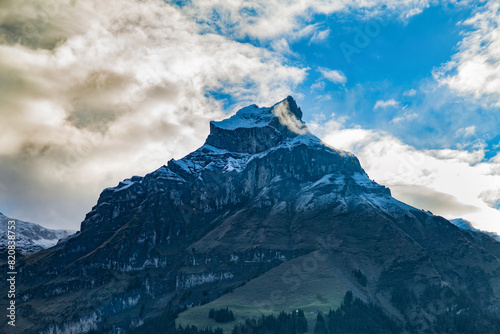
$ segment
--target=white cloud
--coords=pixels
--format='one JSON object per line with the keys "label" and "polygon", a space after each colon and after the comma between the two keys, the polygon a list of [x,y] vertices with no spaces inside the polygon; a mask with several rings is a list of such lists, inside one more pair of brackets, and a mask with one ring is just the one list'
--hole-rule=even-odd
{"label": "white cloud", "polygon": [[[249,44],[239,43],[218,35],[205,33],[178,9],[159,0],[114,0],[105,2],[90,0],[59,9],[64,15],[54,16],[50,27],[52,35],[61,37],[57,43],[43,42],[47,49],[35,47],[29,43],[19,44],[4,42],[0,47],[0,83],[5,89],[0,90],[0,102],[5,108],[0,109],[0,204],[0,210],[7,215],[53,227],[76,228],[97,199],[100,190],[134,174],[144,174],[157,168],[171,158],[179,158],[200,146],[208,133],[209,120],[224,118],[222,103],[209,97],[211,91],[229,95],[242,104],[254,103],[269,105],[275,102],[277,96],[286,97],[305,78],[306,69],[286,65],[281,55]],[[57,20],[78,22],[78,29],[63,29]],[[7,15],[0,20],[15,20]],[[41,39],[46,31],[39,29]]]}
{"label": "white cloud", "polygon": [[311,42],[316,43],[320,43],[326,39],[327,39],[330,34],[331,30],[330,29],[326,29],[324,30],[320,30],[315,32],[311,38]]}
{"label": "white cloud", "polygon": [[287,55],[287,56],[292,55],[293,55],[293,53],[290,48],[287,40],[283,38],[281,38],[279,39],[273,40],[271,43],[271,48],[275,51],[279,53],[284,56]]}
{"label": "white cloud", "polygon": [[402,95],[407,96],[415,96],[417,92],[416,91],[415,89],[411,89],[402,93],[404,94]]}
{"label": "white cloud", "polygon": [[326,79],[334,83],[340,84],[344,84],[348,81],[346,77],[341,71],[337,70],[332,70],[327,68],[319,67],[318,70],[323,76]]}
{"label": "white cloud", "polygon": [[326,85],[324,81],[318,81],[311,85],[310,89],[312,90],[310,91],[314,91],[316,90],[320,91],[324,90],[324,89]]}
{"label": "white cloud", "polygon": [[500,10],[500,3],[497,1],[489,1],[473,17],[462,23],[473,28],[472,32],[467,33],[459,45],[459,52],[453,56],[451,61],[446,64],[441,68],[435,71],[434,76],[441,84],[447,85],[459,94],[471,96],[485,103],[492,104],[500,106]]}
{"label": "white cloud", "polygon": [[500,189],[496,189],[494,190],[488,190],[484,191],[479,194],[479,197],[486,202],[490,206],[500,210]]}
{"label": "white cloud", "polygon": [[476,129],[476,127],[474,126],[468,126],[470,127],[461,128],[457,130],[456,135],[462,137],[469,137],[475,135]]}
{"label": "white cloud", "polygon": [[400,123],[405,121],[409,121],[417,118],[419,114],[415,113],[406,113],[401,116],[394,117],[391,121],[393,123]]}
{"label": "white cloud", "polygon": [[494,208],[495,202],[497,206],[500,199],[500,161],[482,162],[485,153],[481,150],[471,152],[454,150],[418,150],[385,133],[362,129],[349,129],[341,128],[342,124],[336,123],[336,128],[330,131],[316,127],[315,132],[324,133],[322,137],[325,142],[335,147],[348,150],[357,155],[363,167],[374,180],[389,187],[392,191],[394,197],[416,207],[427,210],[449,219],[462,217],[470,221],[478,228],[500,233],[500,211]]}
{"label": "white cloud", "polygon": [[402,16],[406,19],[408,19],[412,17],[421,13],[422,13],[423,9],[422,7],[417,7],[419,8],[413,8],[409,10],[405,13],[404,12]]}
{"label": "white cloud", "polygon": [[345,124],[349,117],[347,116],[338,116],[334,113],[330,115],[329,119],[325,123],[326,117],[323,113],[314,115],[314,120],[307,124],[309,130],[314,133],[319,137],[323,137],[330,133],[340,130],[345,128]]}
{"label": "white cloud", "polygon": [[184,11],[199,21],[205,22],[212,26],[216,26],[224,34],[234,34],[241,37],[248,36],[260,39],[271,39],[281,36],[294,36],[298,33],[304,35],[301,31],[304,27],[308,26],[313,17],[318,14],[328,15],[340,12],[355,11],[365,16],[369,17],[380,14],[393,15],[401,20],[405,20],[419,13],[428,6],[434,0],[366,0],[362,1],[348,0],[319,0],[299,1],[277,0],[257,0],[253,1],[241,0],[206,0],[204,1],[193,1],[188,5],[183,6]]}
{"label": "white cloud", "polygon": [[384,101],[385,100],[380,100],[376,101],[374,108],[374,110],[381,109],[385,109],[389,107],[398,107],[400,103],[393,99],[391,99]]}

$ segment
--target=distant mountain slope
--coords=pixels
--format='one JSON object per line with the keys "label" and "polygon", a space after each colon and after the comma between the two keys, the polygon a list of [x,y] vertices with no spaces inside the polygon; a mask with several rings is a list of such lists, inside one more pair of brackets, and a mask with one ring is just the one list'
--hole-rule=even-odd
{"label": "distant mountain slope", "polygon": [[490,237],[499,242],[500,242],[500,237],[498,234],[491,232],[484,231],[474,228],[470,222],[466,220],[461,218],[456,218],[458,219],[454,219],[450,220],[451,223],[461,229],[467,231],[471,231],[469,232],[482,235],[486,235]]}
{"label": "distant mountain slope", "polygon": [[[354,154],[330,147],[309,132],[302,118],[302,112],[293,98],[289,97],[271,107],[261,108],[254,105],[242,109],[229,119],[210,123],[210,134],[203,146],[179,160],[174,160],[145,176],[134,176],[119,183],[116,187],[104,189],[97,202],[81,224],[81,232],[52,248],[28,256],[20,261],[18,327],[19,331],[49,333],[126,332],[136,328],[139,333],[143,323],[157,319],[162,324],[164,312],[184,311],[177,320],[183,324],[205,325],[211,320],[204,316],[209,308],[233,307],[237,319],[298,308],[306,310],[308,321],[329,309],[336,309],[348,289],[357,298],[376,305],[408,333],[461,332],[457,326],[465,322],[491,332],[500,303],[500,244],[490,238],[479,238],[454,226],[447,220],[393,199],[389,189],[370,180]],[[6,290],[5,282],[0,282],[0,289]]]}
{"label": "distant mountain slope", "polygon": [[8,221],[13,220],[15,221],[16,242],[16,250],[26,255],[40,251],[56,245],[59,240],[67,238],[70,235],[75,233],[77,231],[63,230],[57,230],[47,229],[39,225],[7,217],[0,212],[0,224],[2,227],[2,232],[0,235],[0,250],[5,249],[7,245],[7,231]]}

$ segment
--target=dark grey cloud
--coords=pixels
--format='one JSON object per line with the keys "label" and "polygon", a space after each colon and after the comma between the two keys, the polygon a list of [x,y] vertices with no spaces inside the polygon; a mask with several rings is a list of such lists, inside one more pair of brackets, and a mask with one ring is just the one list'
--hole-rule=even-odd
{"label": "dark grey cloud", "polygon": [[72,125],[79,129],[86,129],[97,132],[104,133],[115,120],[126,113],[131,111],[130,106],[116,102],[116,96],[119,96],[121,91],[126,90],[128,86],[137,84],[136,80],[130,75],[121,75],[114,72],[103,70],[89,73],[83,81],[76,83],[65,92],[70,105],[66,108],[67,116],[66,120]]}
{"label": "dark grey cloud", "polygon": [[39,49],[52,50],[62,43],[71,35],[81,30],[80,20],[74,15],[75,4],[75,0],[52,0],[48,1],[34,0],[3,0],[0,4],[0,37],[0,43],[8,45],[21,45],[33,49]]}
{"label": "dark grey cloud", "polygon": [[455,197],[449,194],[437,191],[422,185],[391,185],[391,189],[396,198],[402,201],[410,204],[418,208],[442,214],[453,214],[458,216],[479,211],[480,209],[474,206],[459,202]]}

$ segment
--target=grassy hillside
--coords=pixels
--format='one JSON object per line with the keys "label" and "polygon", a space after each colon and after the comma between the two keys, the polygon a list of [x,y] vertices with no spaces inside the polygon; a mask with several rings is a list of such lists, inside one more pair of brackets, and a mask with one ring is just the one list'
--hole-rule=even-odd
{"label": "grassy hillside", "polygon": [[[230,333],[236,323],[244,322],[248,318],[256,319],[262,315],[277,314],[282,310],[289,312],[299,308],[303,310],[308,321],[310,332],[314,327],[316,316],[319,311],[327,313],[331,309],[337,308],[341,303],[346,292],[349,288],[349,283],[337,269],[324,264],[321,257],[316,252],[284,263],[229,293],[207,304],[193,308],[181,313],[176,321],[177,325],[195,325],[199,328],[212,327],[222,327],[226,333]],[[220,324],[207,317],[210,309],[219,309],[227,307],[234,312],[235,322]]]}

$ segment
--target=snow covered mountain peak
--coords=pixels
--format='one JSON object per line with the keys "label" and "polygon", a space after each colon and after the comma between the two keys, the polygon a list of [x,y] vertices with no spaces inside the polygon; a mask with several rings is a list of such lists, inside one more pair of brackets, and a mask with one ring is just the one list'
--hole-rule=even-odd
{"label": "snow covered mountain peak", "polygon": [[278,118],[284,126],[290,124],[294,127],[303,128],[304,124],[302,121],[302,111],[297,105],[293,97],[289,96],[287,98],[277,103],[271,107],[264,107],[260,108],[254,104],[248,106],[241,109],[233,116],[227,119],[217,122],[212,122],[215,127],[227,130],[234,130],[238,128],[246,128],[267,126],[274,118]]}
{"label": "snow covered mountain peak", "polygon": [[7,235],[7,222],[12,220],[15,221],[16,245],[17,251],[18,251],[24,254],[31,254],[53,246],[57,244],[59,240],[64,239],[76,232],[71,230],[54,230],[45,228],[39,225],[23,221],[16,219],[10,218],[0,213],[0,224],[3,230],[0,236],[0,251],[6,249],[8,244]]}
{"label": "snow covered mountain peak", "polygon": [[[350,153],[330,147],[317,137],[310,133],[302,119],[302,112],[292,97],[288,97],[272,106],[260,108],[254,104],[239,110],[236,114],[229,118],[221,121],[211,121],[210,126],[210,133],[202,147],[179,160],[169,160],[168,169],[163,170],[162,175],[170,179],[183,180],[187,177],[184,173],[198,175],[205,170],[219,171],[223,173],[232,172],[239,172],[246,168],[249,163],[271,156],[277,151],[293,152],[300,147],[306,150],[331,157],[338,158],[340,165],[350,165],[347,169],[365,174],[356,158]],[[313,161],[303,161],[311,166],[316,164],[317,160],[312,157]],[[164,173],[168,170],[168,176]]]}
{"label": "snow covered mountain peak", "polygon": [[305,124],[302,120],[302,112],[292,97],[288,96],[287,98],[271,107],[260,108],[256,105],[251,105],[241,109],[233,116],[225,120],[217,122],[214,121],[210,123],[210,134],[207,139],[206,144],[220,149],[225,149],[232,152],[253,154],[262,152],[271,148],[279,144],[288,139],[294,138],[298,136],[307,136],[310,140],[318,142],[318,139],[310,134]]}

